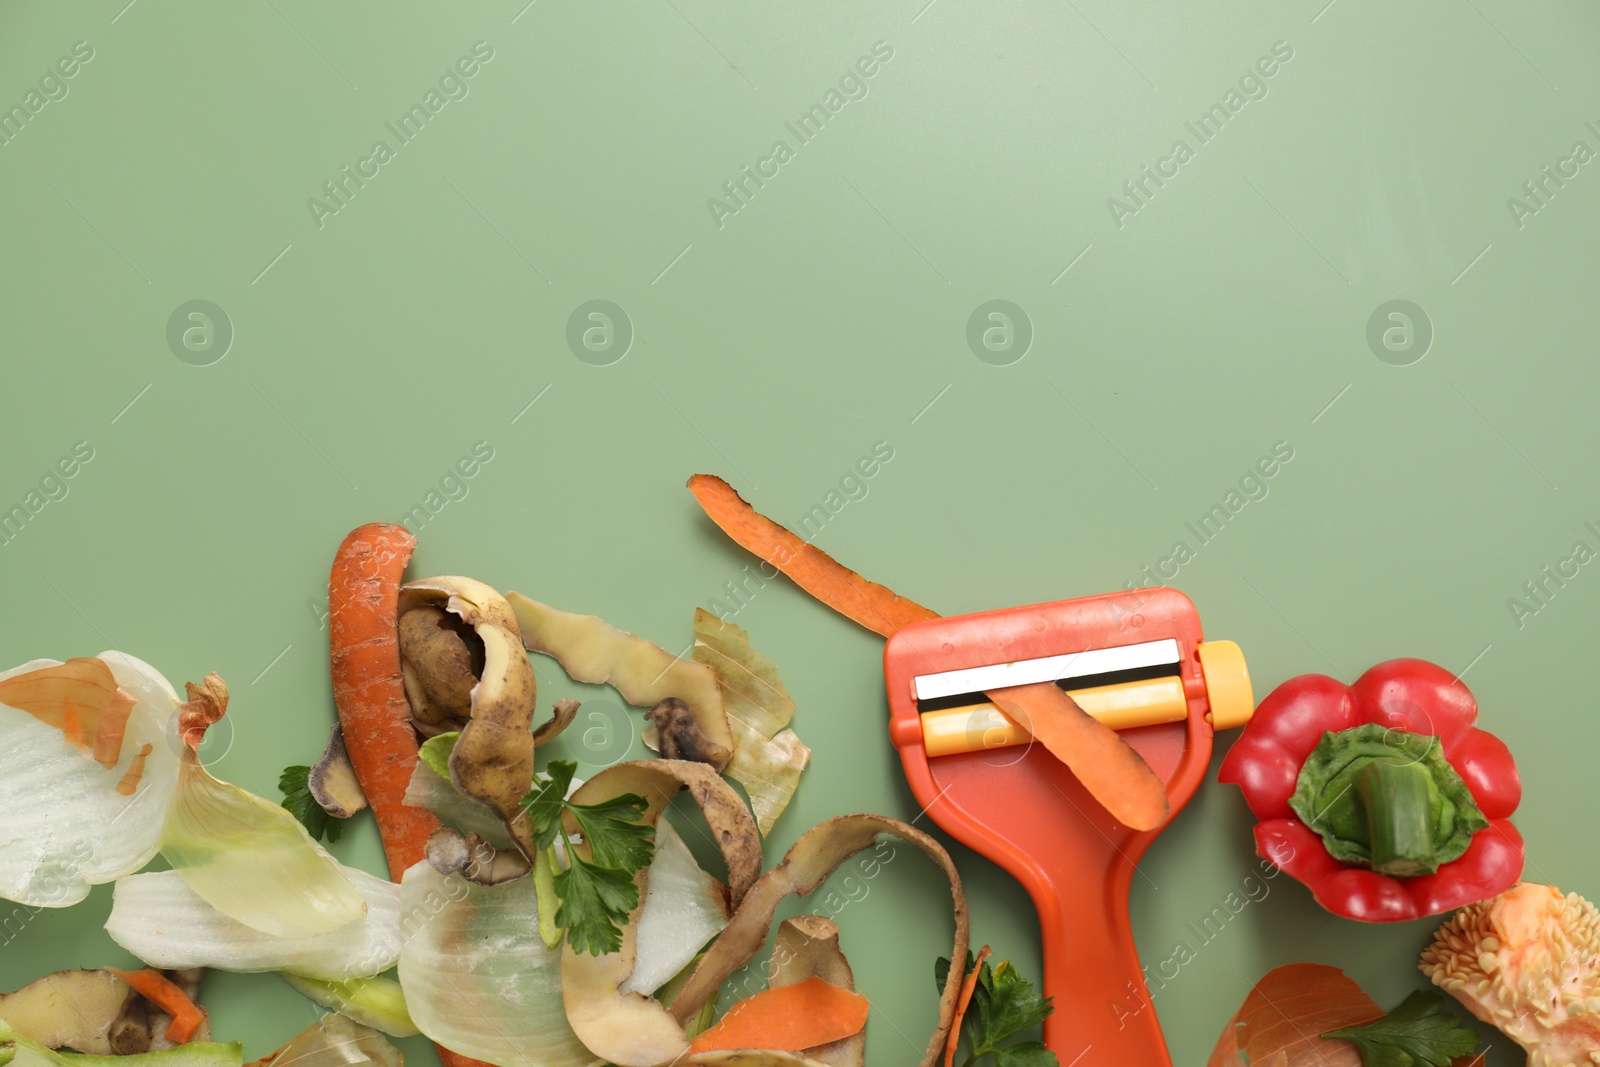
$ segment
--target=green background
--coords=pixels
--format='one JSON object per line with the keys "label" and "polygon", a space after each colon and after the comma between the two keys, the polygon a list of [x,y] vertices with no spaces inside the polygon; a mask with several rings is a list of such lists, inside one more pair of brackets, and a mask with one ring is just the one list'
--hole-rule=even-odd
{"label": "green background", "polygon": [[[401,519],[480,440],[495,457],[422,528],[413,574],[466,573],[682,648],[695,605],[710,607],[750,561],[701,518],[682,484],[692,471],[720,471],[764,511],[793,524],[881,440],[895,455],[816,540],[855,568],[947,614],[1098,592],[1141,578],[1280,441],[1294,456],[1172,581],[1198,603],[1209,635],[1244,645],[1259,694],[1308,670],[1347,679],[1394,655],[1428,657],[1465,676],[1524,770],[1528,877],[1600,895],[1585,786],[1600,730],[1591,705],[1599,580],[1587,566],[1519,621],[1507,603],[1600,526],[1593,412],[1597,175],[1584,165],[1519,225],[1507,200],[1594,135],[1598,9],[1588,2],[1123,4],[951,1],[758,7],[719,0],[469,2],[425,11],[364,2],[146,0],[59,4],[0,4],[0,107],[20,103],[59,57],[86,40],[95,56],[0,152],[5,419],[0,422],[0,503],[9,508],[80,440],[95,458],[0,551],[6,594],[0,661],[126,649],[180,682],[217,669],[233,685],[232,732],[211,742],[216,772],[271,797],[280,767],[315,756],[332,714],[321,606],[333,548],[359,522]],[[768,845],[769,861],[816,820],[856,810],[917,814],[885,735],[879,640],[776,582],[733,617],[785,673],[814,762]],[[1326,915],[1286,877],[1230,924],[1156,999],[1177,1065],[1198,1066],[1252,982],[1274,964],[1309,959],[1343,966],[1386,1006],[1423,982],[1413,964],[1435,922],[1369,928]],[[839,918],[862,988],[872,997],[871,1063],[912,1062],[934,1020],[933,957],[948,951],[948,909],[931,867],[893,862]],[[1136,934],[1157,960],[1254,871],[1249,817],[1238,791],[1210,783],[1156,843],[1133,890]],[[72,911],[41,914],[0,951],[4,989],[56,968],[125,960],[100,929],[110,903],[106,887]],[[203,992],[218,1033],[260,1057],[313,1020],[313,1009],[273,977],[213,974]],[[494,57],[320,229],[306,201],[357,161],[479,40]],[[958,847],[978,939],[1037,975],[1037,927],[1024,894],[1006,876]],[[568,349],[568,316],[594,298],[623,307],[636,336],[621,361],[598,367]],[[894,53],[809,144],[785,130],[881,40]],[[1013,346],[980,360],[966,340],[969,315],[990,299],[1014,301],[1031,323],[1031,347]],[[197,298],[220,305],[235,335],[219,361],[216,339],[180,360],[166,340],[169,317]],[[1186,130],[1279,42],[1293,54],[1206,145]],[[706,202],[783,138],[795,155],[719,228]],[[1395,298],[1421,306],[1434,336],[1419,362],[1421,321],[1381,360],[1367,342],[1369,316]],[[1182,137],[1195,156],[1137,205],[1120,190]],[[597,702],[584,758],[616,757],[606,731],[638,720]],[[376,833],[363,822],[333,851],[377,870]],[[543,697],[577,690],[541,664]],[[1498,1037],[1493,1064],[1522,1062]]]}

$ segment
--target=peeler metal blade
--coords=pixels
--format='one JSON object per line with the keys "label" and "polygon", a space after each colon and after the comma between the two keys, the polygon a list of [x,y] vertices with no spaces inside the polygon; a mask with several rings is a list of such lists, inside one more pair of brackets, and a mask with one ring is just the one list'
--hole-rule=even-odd
{"label": "peeler metal blade", "polygon": [[912,679],[914,700],[923,701],[1041,682],[1059,681],[1145,668],[1175,665],[1180,661],[1181,652],[1177,640],[1164,639],[1137,643],[916,676]]}

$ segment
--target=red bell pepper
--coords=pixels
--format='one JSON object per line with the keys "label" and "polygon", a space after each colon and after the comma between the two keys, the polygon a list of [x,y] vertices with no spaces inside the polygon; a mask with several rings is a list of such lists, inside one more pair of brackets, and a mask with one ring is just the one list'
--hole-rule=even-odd
{"label": "red bell pepper", "polygon": [[1396,659],[1373,666],[1350,687],[1323,675],[1303,675],[1283,683],[1264,700],[1222,763],[1219,780],[1240,785],[1258,824],[1255,829],[1257,853],[1311,888],[1318,902],[1333,913],[1367,922],[1403,921],[1443,912],[1499,894],[1517,881],[1524,865],[1524,843],[1509,820],[1521,799],[1520,775],[1508,749],[1496,736],[1476,728],[1478,708],[1470,690],[1447,670],[1423,660]]}

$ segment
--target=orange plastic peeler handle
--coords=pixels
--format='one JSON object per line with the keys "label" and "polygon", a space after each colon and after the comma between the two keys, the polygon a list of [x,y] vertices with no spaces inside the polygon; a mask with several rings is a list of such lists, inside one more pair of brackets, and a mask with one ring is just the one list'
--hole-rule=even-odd
{"label": "orange plastic peeler handle", "polygon": [[1159,831],[1137,832],[1119,824],[1088,794],[1069,770],[1040,745],[929,757],[926,750],[912,679],[924,675],[1170,638],[1180,646],[1178,671],[1188,698],[1188,714],[1182,721],[1125,730],[1121,734],[1166,782],[1174,816],[1189,801],[1205,774],[1213,746],[1206,687],[1197,649],[1203,638],[1197,611],[1185,595],[1169,588],[1149,588],[916,623],[897,632],[884,648],[891,731],[913,793],[930,817],[950,834],[1011,873],[1027,889],[1039,914],[1043,946],[1043,991],[1054,998],[1055,1011],[1044,1023],[1044,1041],[1066,1067],[1170,1067],[1171,1061],[1143,976],[1129,922],[1128,894],[1138,861]]}

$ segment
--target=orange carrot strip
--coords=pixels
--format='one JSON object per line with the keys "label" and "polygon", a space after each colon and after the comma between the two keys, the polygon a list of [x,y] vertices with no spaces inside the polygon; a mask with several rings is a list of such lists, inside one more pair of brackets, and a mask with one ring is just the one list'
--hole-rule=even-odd
{"label": "orange carrot strip", "polygon": [[858,624],[887,638],[907,624],[938,617],[937,613],[868,580],[838,563],[829,555],[756,511],[724,480],[714,475],[696,474],[687,483],[708,516],[737,543],[781,571],[808,593]]}
{"label": "orange carrot strip", "polygon": [[[1086,714],[1054,684],[1042,683],[986,693],[1005,714],[1027,730],[1078,777],[1091,794],[1119,821],[1136,830],[1151,830],[1163,824],[1171,813],[1165,785],[1143,758],[1111,729]],[[736,542],[775,567],[818,600],[866,628],[888,637],[905,625],[939,616],[934,612],[858,575],[782,526],[761,515],[720,477],[697,473],[687,483],[708,516]]]}
{"label": "orange carrot strip", "polygon": [[[402,801],[417,763],[418,742],[403,686],[398,643],[398,587],[416,541],[404,527],[375,522],[353,530],[341,544],[329,576],[330,661],[335,701],[348,755],[377,822],[392,880],[399,881],[405,870],[424,857],[424,846],[439,822],[427,809],[406,806]],[[480,1062],[434,1044],[444,1067],[487,1067]]]}
{"label": "orange carrot strip", "polygon": [[416,540],[401,526],[376,522],[354,530],[343,540],[332,567],[329,582],[329,623],[332,683],[347,752],[377,821],[392,880],[399,881],[405,870],[424,857],[425,842],[439,823],[429,811],[402,803],[417,762],[418,743],[402,681],[397,625],[399,585]]}
{"label": "orange carrot strip", "polygon": [[181,989],[158,971],[151,969],[130,972],[111,967],[106,968],[171,1017],[165,1036],[176,1044],[186,1043],[193,1037],[206,1017],[205,1011],[194,1003]]}
{"label": "orange carrot strip", "polygon": [[1064,763],[1107,811],[1125,825],[1137,831],[1153,830],[1164,824],[1170,815],[1170,803],[1165,785],[1136,750],[1112,730],[1083,711],[1076,701],[1058,686],[1047,682],[988,691],[985,695],[1006,715]]}
{"label": "orange carrot strip", "polygon": [[866,1024],[869,1006],[866,997],[813,976],[798,983],[759,992],[736,1003],[719,1022],[695,1038],[688,1053],[742,1049],[773,1049],[793,1052],[845,1038],[860,1031]]}
{"label": "orange carrot strip", "polygon": [[964,1016],[969,1006],[979,980],[982,965],[991,954],[989,946],[985,945],[978,952],[972,970],[965,978],[958,996],[956,1007],[947,1040],[944,1063],[944,1067],[953,1067],[953,1061],[960,1038]]}

